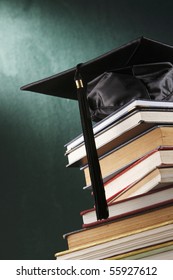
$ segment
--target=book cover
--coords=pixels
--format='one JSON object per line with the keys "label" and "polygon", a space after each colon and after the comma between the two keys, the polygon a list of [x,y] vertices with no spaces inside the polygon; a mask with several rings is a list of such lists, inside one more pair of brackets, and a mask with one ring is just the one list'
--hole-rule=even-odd
{"label": "book cover", "polygon": [[61,259],[76,259],[81,260],[88,259],[92,260],[93,259],[97,260],[102,259],[106,259],[111,257],[117,255],[140,249],[165,242],[172,241],[173,229],[173,224],[172,223],[155,228],[149,229],[146,231],[135,233],[135,234],[112,240],[112,239],[105,240],[104,242],[99,242],[94,245],[89,247],[87,246],[83,246],[69,250],[68,250],[55,254],[56,259],[60,260]]}
{"label": "book cover", "polygon": [[129,252],[108,258],[110,260],[130,260],[145,259],[149,259],[153,260],[158,259],[163,260],[173,259],[173,241],[170,241],[166,242],[151,246]]}
{"label": "book cover", "polygon": [[[112,150],[112,151],[103,155],[103,157],[99,158],[99,161],[103,179],[112,173],[121,168],[123,168],[127,165],[131,164],[135,161],[151,151],[152,150],[156,149],[160,146],[173,146],[173,126],[159,126],[152,129],[146,132],[145,134],[139,135],[139,137],[128,142],[124,145]],[[84,166],[86,167],[80,169],[84,172],[86,185],[90,185],[90,178],[88,168],[88,166]]]}
{"label": "book cover", "polygon": [[162,203],[156,207],[148,207],[148,209],[143,211],[140,210],[124,217],[113,217],[108,220],[97,221],[94,225],[91,226],[87,225],[79,230],[75,230],[75,231],[64,234],[63,237],[66,241],[69,249],[75,248],[81,246],[90,246],[91,244],[95,244],[109,238],[114,239],[133,234],[137,232],[145,231],[153,227],[159,227],[163,225],[168,224],[173,220],[173,203]]}
{"label": "book cover", "polygon": [[[128,103],[120,108],[110,115],[94,125],[93,126],[93,131],[95,135],[103,130],[107,127],[119,120],[125,116],[130,114],[132,112],[137,109],[147,108],[154,109],[158,108],[162,109],[167,108],[173,108],[173,102],[156,101],[146,100],[133,100]],[[67,152],[75,148],[83,142],[84,142],[84,139],[82,133],[80,136],[79,134],[76,138],[65,144],[66,150]]]}
{"label": "book cover", "polygon": [[[171,186],[161,189],[157,189],[147,193],[129,198],[119,201],[113,203],[108,205],[109,211],[109,216],[108,220],[113,217],[114,219],[117,218],[124,217],[131,214],[135,213],[135,212],[147,210],[150,207],[156,207],[164,203],[172,203],[173,201],[173,186]],[[83,227],[89,226],[93,226],[96,224],[94,223],[99,223],[99,221],[97,221],[96,215],[95,208],[91,208],[80,212],[83,222]]]}
{"label": "book cover", "polygon": [[168,167],[169,165],[173,165],[173,147],[164,147],[162,146],[157,149],[150,151],[150,152],[126,167],[126,168],[116,173],[116,175],[103,184],[105,185],[104,186],[106,198],[108,202],[114,198],[117,195],[128,188],[130,185],[137,181],[141,179],[157,167],[162,166]]}
{"label": "book cover", "polygon": [[[135,111],[129,116],[125,118],[119,122],[110,126],[105,130],[95,136],[95,142],[99,157],[101,155],[102,147],[108,152],[112,149],[124,144],[128,141],[137,136],[148,129],[153,127],[156,125],[167,124],[173,124],[172,119],[173,121],[173,110],[151,111],[147,110],[143,110],[139,111]],[[83,144],[79,146],[74,150],[69,153],[66,153],[67,158],[68,162],[67,166],[79,166],[85,160],[82,158],[86,157],[86,150],[84,142]]]}

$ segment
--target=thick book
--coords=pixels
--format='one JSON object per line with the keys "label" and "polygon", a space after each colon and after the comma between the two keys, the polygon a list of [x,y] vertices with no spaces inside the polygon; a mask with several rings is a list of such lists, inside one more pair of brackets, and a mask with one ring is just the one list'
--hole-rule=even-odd
{"label": "thick book", "polygon": [[173,184],[173,166],[169,166],[167,167],[163,166],[159,166],[142,178],[143,179],[138,180],[125,188],[122,192],[118,193],[111,201],[111,203],[117,201],[129,198],[138,195],[143,194],[151,190],[152,190],[165,187],[170,185]]}
{"label": "thick book", "polygon": [[[165,109],[163,110],[159,109],[155,110],[147,109],[136,110],[127,116],[115,123],[107,127],[106,129],[95,135],[95,141],[97,152],[99,157],[103,155],[102,149],[104,146],[104,153],[112,150],[112,149],[122,145],[133,138],[139,135],[143,132],[157,124],[173,124],[173,109]],[[85,144],[83,143],[77,147],[69,152],[66,151],[66,155],[68,160],[67,166],[79,166],[77,167],[83,166],[87,164],[86,151]]]}
{"label": "thick book", "polygon": [[[129,113],[137,109],[147,108],[154,109],[158,108],[160,109],[169,108],[173,108],[173,102],[156,101],[144,100],[132,100],[132,101],[125,105],[120,108],[110,115],[94,125],[93,127],[93,131],[94,135],[98,134],[99,133],[107,127],[108,127],[125,116],[129,115]],[[85,141],[82,134],[78,136],[77,137],[66,144],[65,145],[67,153],[69,152],[81,144],[81,143]]]}
{"label": "thick book", "polygon": [[157,149],[150,151],[150,152],[126,167],[126,168],[122,170],[120,168],[120,172],[116,172],[116,175],[114,176],[106,182],[104,184],[105,195],[108,203],[110,201],[120,193],[125,190],[132,184],[141,179],[157,167],[166,166],[164,167],[172,166],[173,164],[173,147],[168,147],[162,146]]}
{"label": "thick book", "polygon": [[68,250],[55,254],[56,260],[88,260],[86,259],[95,260],[100,260],[107,259],[116,255],[134,251],[138,249],[144,248],[165,242],[172,241],[173,231],[173,223],[154,228],[154,227],[146,231],[135,233],[134,234],[117,239],[109,239],[104,242],[101,242],[89,247],[83,246],[69,250]]}
{"label": "thick book", "polygon": [[146,260],[173,260],[173,245],[169,245],[171,246],[166,246],[161,248],[157,250],[157,248],[154,252],[152,251],[148,252],[148,254],[144,254],[143,256],[137,256],[139,257],[134,259],[137,260],[135,259]]}
{"label": "thick book", "polygon": [[[110,203],[121,200],[138,195],[143,194],[151,190],[152,190],[168,186],[173,184],[173,165],[161,165],[152,170],[152,171],[148,173],[140,179],[127,186],[123,189],[114,194],[112,198],[108,200],[109,202]],[[92,190],[92,186],[87,186],[83,189],[88,188]],[[91,194],[93,194],[92,192],[91,190]],[[109,183],[109,178],[108,181]]]}
{"label": "thick book", "polygon": [[[144,155],[148,153],[152,150],[160,146],[173,146],[173,126],[157,126],[139,135],[140,136],[122,146],[118,147],[118,149],[114,149],[109,153],[105,153],[104,156],[99,159],[102,175],[103,179],[110,174],[123,167],[132,163],[136,160],[140,158]],[[82,169],[84,173],[86,185],[90,185],[91,182],[89,173],[88,166],[86,166]]]}
{"label": "thick book", "polygon": [[163,203],[156,207],[151,207],[153,206],[148,207],[147,211],[140,210],[136,212],[121,218],[113,217],[108,220],[110,221],[101,220],[103,221],[98,221],[92,226],[88,226],[79,230],[75,230],[75,231],[64,234],[63,237],[66,241],[69,249],[73,249],[82,246],[91,246],[99,242],[103,242],[108,239],[117,239],[126,236],[131,235],[138,232],[145,231],[153,227],[160,227],[161,225],[170,223],[173,219],[173,202],[167,204]]}
{"label": "thick book", "polygon": [[[133,213],[140,210],[148,209],[148,207],[154,207],[162,203],[167,203],[173,201],[173,186],[168,186],[170,187],[158,189],[141,195],[139,195],[129,198],[116,202],[112,203],[108,205],[109,211],[109,216],[108,220],[113,217],[115,218],[124,217]],[[81,216],[83,221],[83,227],[92,226],[97,222],[97,220],[95,208],[92,208],[85,210],[80,213]]]}
{"label": "thick book", "polygon": [[151,246],[140,249],[135,250],[127,253],[114,256],[110,258],[107,259],[112,260],[173,260],[173,241],[167,241],[169,242],[165,242]]}

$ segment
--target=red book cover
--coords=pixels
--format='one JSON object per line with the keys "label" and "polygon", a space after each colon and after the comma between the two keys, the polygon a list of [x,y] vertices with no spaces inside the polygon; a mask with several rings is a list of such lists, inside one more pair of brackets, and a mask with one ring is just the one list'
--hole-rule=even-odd
{"label": "red book cover", "polygon": [[115,202],[109,205],[109,214],[110,212],[109,218],[108,218],[104,220],[99,220],[97,221],[95,212],[95,208],[88,209],[81,212],[80,215],[82,216],[83,220],[83,227],[91,227],[99,224],[102,223],[122,218],[135,214],[155,208],[169,203],[173,205],[173,185],[172,185],[165,188],[154,190],[147,193]]}

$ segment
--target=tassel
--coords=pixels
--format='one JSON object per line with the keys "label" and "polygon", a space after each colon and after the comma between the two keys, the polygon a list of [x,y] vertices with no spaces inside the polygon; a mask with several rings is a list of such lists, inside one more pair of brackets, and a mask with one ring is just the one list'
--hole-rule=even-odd
{"label": "tassel", "polygon": [[97,220],[107,219],[109,215],[108,210],[107,202],[106,200],[104,187],[101,172],[100,166],[99,162],[96,148],[95,143],[93,131],[91,118],[87,99],[86,92],[81,75],[79,70],[81,65],[80,63],[76,68],[76,72],[74,77],[77,89],[77,93],[81,122],[83,133],[86,150],[91,181],[95,202],[95,206],[96,210]]}

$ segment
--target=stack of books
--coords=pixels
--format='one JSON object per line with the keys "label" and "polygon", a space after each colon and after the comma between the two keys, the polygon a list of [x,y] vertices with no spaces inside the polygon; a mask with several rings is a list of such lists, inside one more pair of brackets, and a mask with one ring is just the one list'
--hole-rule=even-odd
{"label": "stack of books", "polygon": [[[94,207],[90,209],[84,209],[81,213],[82,224],[80,229],[64,235],[69,249],[55,254],[56,259],[164,259],[173,259],[173,102],[149,101],[137,100],[130,103],[93,126],[95,141],[104,184],[105,193],[109,211],[109,218],[102,220],[97,220],[96,212]],[[80,168],[84,174],[86,185],[83,187],[85,191],[90,191],[92,198],[92,188],[90,178],[84,141],[83,137],[81,134],[66,145],[66,155],[68,162],[67,166]]]}

